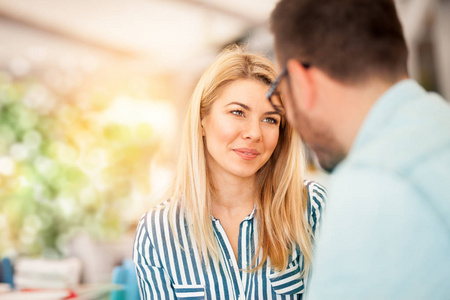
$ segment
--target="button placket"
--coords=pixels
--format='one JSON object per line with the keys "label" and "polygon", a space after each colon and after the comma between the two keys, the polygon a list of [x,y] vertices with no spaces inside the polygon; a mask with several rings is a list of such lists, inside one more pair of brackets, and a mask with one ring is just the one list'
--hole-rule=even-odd
{"label": "button placket", "polygon": [[[235,296],[237,300],[245,299],[245,292],[240,274],[238,264],[235,257],[231,244],[219,220],[216,219],[215,222],[218,232],[222,238],[224,245],[223,253],[225,256],[224,258],[225,262],[228,262],[229,267],[227,268],[230,273],[231,278],[237,285],[239,290],[235,291]],[[221,243],[218,244],[221,246]]]}

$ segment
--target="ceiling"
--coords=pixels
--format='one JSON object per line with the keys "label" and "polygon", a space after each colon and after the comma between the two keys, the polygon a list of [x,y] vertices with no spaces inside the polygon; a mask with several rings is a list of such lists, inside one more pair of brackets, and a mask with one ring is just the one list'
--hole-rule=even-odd
{"label": "ceiling", "polygon": [[[244,41],[249,45],[249,49],[272,54],[272,37],[268,29],[268,19],[277,0],[86,0],[0,0],[0,55],[0,68],[18,76],[32,72],[40,74],[53,67],[65,70],[77,70],[83,74],[100,70],[107,72],[142,72],[148,74],[178,73],[182,76],[197,74],[209,64],[220,48],[233,42]],[[426,33],[425,28],[431,11],[439,11],[439,3],[449,2],[441,0],[396,0],[408,43],[412,45]],[[414,47],[412,46],[411,65],[412,74],[416,71]]]}
{"label": "ceiling", "polygon": [[0,0],[0,39],[8,42],[0,47],[0,60],[9,60],[21,55],[32,56],[47,55],[54,58],[67,51],[82,52],[86,50],[98,54],[102,53],[108,56],[151,60],[154,68],[177,68],[186,63],[216,51],[220,47],[250,34],[253,28],[264,27],[276,1],[273,0],[251,0],[241,1],[231,0],[227,1],[209,0],[198,1],[194,0],[177,1],[163,0],[97,0],[93,1],[81,0],[24,0],[18,1]]}

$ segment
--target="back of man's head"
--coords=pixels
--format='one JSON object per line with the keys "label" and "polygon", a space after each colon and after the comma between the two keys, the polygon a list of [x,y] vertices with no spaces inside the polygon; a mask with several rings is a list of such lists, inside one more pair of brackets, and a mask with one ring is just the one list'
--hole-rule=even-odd
{"label": "back of man's head", "polygon": [[398,18],[393,0],[281,0],[277,5],[271,16],[271,27],[275,37],[275,44],[278,62],[283,65],[291,58],[295,58],[301,62],[310,64],[319,68],[331,77],[343,83],[355,83],[362,82],[374,76],[394,82],[403,77],[407,74],[407,49],[400,22]]}

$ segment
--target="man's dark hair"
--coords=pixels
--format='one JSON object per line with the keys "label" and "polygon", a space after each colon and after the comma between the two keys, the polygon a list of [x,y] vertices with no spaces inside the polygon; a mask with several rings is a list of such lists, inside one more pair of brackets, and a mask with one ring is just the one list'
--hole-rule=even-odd
{"label": "man's dark hair", "polygon": [[275,36],[275,45],[279,63],[284,64],[291,58],[295,58],[301,62],[308,63],[321,69],[331,77],[343,82],[360,82],[372,76],[381,76],[387,80],[396,80],[407,74],[407,49],[401,25],[396,12],[393,0],[281,0],[272,13],[271,20],[271,29]]}

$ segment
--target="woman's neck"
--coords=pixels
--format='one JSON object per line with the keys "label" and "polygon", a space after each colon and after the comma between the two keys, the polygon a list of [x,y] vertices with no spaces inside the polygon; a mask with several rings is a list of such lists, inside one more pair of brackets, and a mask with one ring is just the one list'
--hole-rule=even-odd
{"label": "woman's neck", "polygon": [[211,212],[213,216],[219,219],[222,217],[228,217],[232,216],[245,218],[253,209],[256,203],[258,195],[256,187],[255,177],[245,178],[238,178],[234,177],[232,178],[215,178],[214,182],[215,194],[211,203]]}

